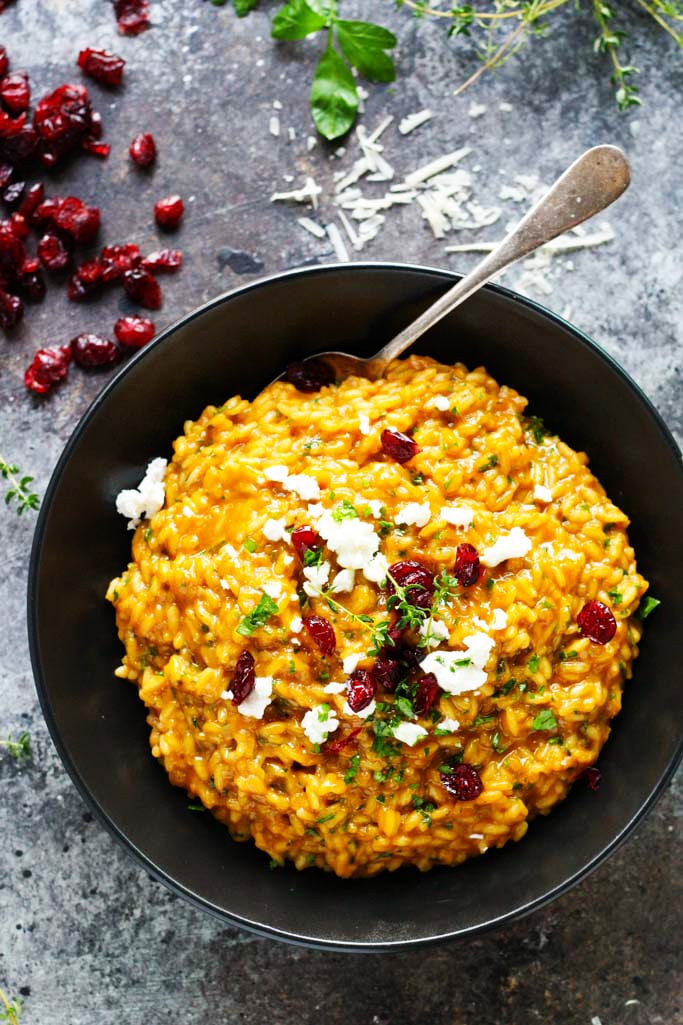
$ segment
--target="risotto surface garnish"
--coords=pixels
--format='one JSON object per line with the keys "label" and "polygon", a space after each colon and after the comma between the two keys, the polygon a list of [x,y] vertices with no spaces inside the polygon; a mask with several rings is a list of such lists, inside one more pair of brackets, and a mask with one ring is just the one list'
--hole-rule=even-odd
{"label": "risotto surface garnish", "polygon": [[305,394],[283,379],[271,385],[251,403],[237,396],[186,424],[169,465],[155,459],[140,489],[120,496],[119,509],[135,519],[131,564],[108,588],[125,654],[118,675],[135,683],[148,712],[152,750],[174,783],[198,799],[241,841],[250,838],[277,863],[329,868],[341,876],[368,875],[406,865],[452,864],[524,836],[531,817],[549,812],[598,755],[607,738],[641,637],[638,603],[646,590],[627,537],[628,518],[608,498],[586,461],[525,411],[526,400],[485,373],[414,356],[393,364],[381,382],[353,378]]}

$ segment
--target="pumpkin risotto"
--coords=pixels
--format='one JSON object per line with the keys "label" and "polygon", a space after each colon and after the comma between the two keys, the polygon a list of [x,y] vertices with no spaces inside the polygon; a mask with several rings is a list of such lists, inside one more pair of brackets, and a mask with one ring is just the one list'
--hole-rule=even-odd
{"label": "pumpkin risotto", "polygon": [[275,381],[251,403],[237,396],[186,424],[169,465],[155,459],[138,491],[122,492],[116,504],[136,525],[130,566],[108,587],[125,653],[118,675],[135,683],[148,710],[152,750],[174,783],[202,802],[240,841],[250,838],[277,863],[331,869],[340,876],[365,876],[407,865],[452,864],[524,836],[530,819],[564,799],[573,781],[595,762],[617,712],[642,630],[635,612],[646,589],[626,534],[627,516],[612,503],[580,454],[525,414],[526,400],[485,373],[416,356],[394,363],[380,382],[353,377],[306,394],[286,380]]}

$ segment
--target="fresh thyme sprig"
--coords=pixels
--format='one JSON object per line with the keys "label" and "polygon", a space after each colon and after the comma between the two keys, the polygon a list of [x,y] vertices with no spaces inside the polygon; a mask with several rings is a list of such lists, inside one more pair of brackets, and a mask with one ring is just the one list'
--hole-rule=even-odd
{"label": "fresh thyme sprig", "polygon": [[29,475],[21,475],[21,471],[17,465],[9,463],[0,453],[0,475],[8,482],[9,487],[5,494],[5,504],[9,506],[16,499],[14,507],[18,515],[22,514],[25,509],[37,509],[39,505],[39,496],[30,490],[29,486],[33,481],[33,477]]}
{"label": "fresh thyme sprig", "polygon": [[22,1004],[20,999],[16,998],[10,1001],[0,987],[0,1022],[8,1023],[8,1025],[18,1025],[22,1010]]}
{"label": "fresh thyme sprig", "polygon": [[9,755],[18,760],[29,759],[32,755],[32,750],[30,736],[27,732],[22,732],[17,740],[13,740],[11,734],[5,739],[0,739],[0,748],[6,749]]}

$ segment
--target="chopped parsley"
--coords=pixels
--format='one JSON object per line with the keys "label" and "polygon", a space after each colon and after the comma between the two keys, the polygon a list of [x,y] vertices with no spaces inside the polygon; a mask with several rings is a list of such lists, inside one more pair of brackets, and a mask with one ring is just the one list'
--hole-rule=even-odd
{"label": "chopped parsley", "polygon": [[500,733],[497,730],[493,735],[491,739],[492,749],[497,753],[503,753],[506,749],[504,744]]}
{"label": "chopped parsley", "polygon": [[359,770],[360,762],[360,754],[357,753],[353,755],[350,761],[349,766],[344,776],[344,783],[348,784],[354,781]]}
{"label": "chopped parsley", "polygon": [[497,717],[494,713],[494,715],[478,715],[475,719],[472,725],[475,727],[489,724],[496,721]]}
{"label": "chopped parsley", "polygon": [[528,667],[531,673],[535,673],[539,670],[540,659],[538,654],[533,654],[528,663]]}
{"label": "chopped parsley", "polygon": [[359,518],[357,510],[347,499],[343,499],[335,508],[332,512],[332,519],[336,522],[342,522],[343,520]]}
{"label": "chopped parsley", "polygon": [[480,464],[477,468],[478,472],[482,473],[487,471],[497,466],[499,461],[498,455],[494,453],[490,455],[484,463]]}
{"label": "chopped parsley", "polygon": [[618,590],[614,589],[607,592],[609,597],[612,599],[614,606],[619,606],[623,601],[623,596]]}
{"label": "chopped parsley", "polygon": [[144,535],[144,539],[148,544],[153,536],[153,532],[151,527],[149,527],[145,530]]}
{"label": "chopped parsley", "polygon": [[309,548],[304,552],[303,563],[304,567],[319,566],[323,563],[323,553],[321,548]]}
{"label": "chopped parsley", "polygon": [[638,615],[641,620],[645,620],[661,603],[660,600],[648,595],[644,599],[640,604],[638,611]]}
{"label": "chopped parsley", "polygon": [[509,679],[498,689],[497,694],[508,695],[512,689],[515,685],[516,681],[514,677]]}
{"label": "chopped parsley", "polygon": [[545,426],[544,421],[539,417],[534,415],[529,417],[527,423],[527,430],[531,433],[536,444],[539,445],[543,442],[544,438],[550,433]]}
{"label": "chopped parsley", "polygon": [[271,617],[278,613],[278,607],[274,600],[264,593],[255,608],[242,619],[237,628],[237,633],[243,636],[250,636],[259,628],[265,625]]}
{"label": "chopped parsley", "polygon": [[246,537],[244,541],[244,547],[249,553],[253,553],[257,551],[258,547],[257,543],[254,539],[250,537]]}
{"label": "chopped parsley", "polygon": [[536,716],[532,723],[532,729],[537,730],[545,730],[556,729],[558,725],[553,711],[549,709],[543,709]]}

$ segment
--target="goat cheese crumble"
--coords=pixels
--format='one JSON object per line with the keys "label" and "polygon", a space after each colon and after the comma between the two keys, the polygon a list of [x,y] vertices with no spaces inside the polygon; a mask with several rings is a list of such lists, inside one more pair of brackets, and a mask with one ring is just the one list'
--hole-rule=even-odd
{"label": "goat cheese crumble", "polygon": [[275,465],[264,469],[265,480],[280,484],[284,490],[295,493],[305,502],[320,498],[320,488],[315,478],[307,474],[296,474],[290,475],[287,467],[283,465]]}
{"label": "goat cheese crumble", "polygon": [[321,704],[315,706],[304,715],[301,724],[307,738],[314,744],[321,744],[325,742],[330,734],[338,728],[339,724],[335,711],[327,704]]}
{"label": "goat cheese crumble", "polygon": [[289,542],[291,538],[290,534],[286,529],[286,522],[284,518],[278,519],[268,518],[262,528],[262,532],[266,539],[274,542],[279,541]]}
{"label": "goat cheese crumble", "polygon": [[128,529],[136,529],[143,517],[150,518],[156,514],[163,506],[165,498],[165,486],[163,480],[168,461],[160,457],[153,459],[148,465],[144,476],[136,489],[123,489],[116,497],[116,509],[118,513],[129,519]]}
{"label": "goat cheese crumble", "polygon": [[428,735],[428,731],[423,727],[417,724],[408,722],[402,722],[393,728],[392,732],[395,739],[411,747],[424,737]]}
{"label": "goat cheese crumble", "polygon": [[343,708],[343,714],[350,716],[355,716],[364,720],[376,711],[376,701],[373,699],[366,707],[358,711],[354,711],[345,700]]}
{"label": "goat cheese crumble", "polygon": [[303,568],[303,574],[306,579],[303,585],[304,592],[310,597],[315,597],[321,594],[329,578],[331,567],[329,562],[326,561],[317,566],[314,565]]}
{"label": "goat cheese crumble", "polygon": [[522,557],[528,553],[532,546],[531,541],[520,527],[513,527],[507,535],[500,536],[493,545],[485,549],[480,557],[482,565],[491,568],[508,559]]}
{"label": "goat cheese crumble", "polygon": [[448,627],[444,622],[434,618],[425,620],[420,627],[419,632],[425,643],[428,648],[436,648],[442,640],[447,640],[450,634]]}
{"label": "goat cheese crumble", "polygon": [[472,508],[465,504],[455,504],[450,506],[443,506],[440,513],[441,518],[453,526],[462,528],[467,527],[472,523],[474,514]]}
{"label": "goat cheese crumble", "polygon": [[542,503],[550,503],[553,499],[552,491],[545,486],[537,484],[534,488],[533,497],[535,501]]}
{"label": "goat cheese crumble", "polygon": [[448,397],[441,395],[437,395],[426,402],[426,408],[433,408],[444,412],[449,410],[450,404]]}
{"label": "goat cheese crumble", "polygon": [[419,665],[425,673],[434,673],[441,689],[451,694],[458,694],[476,690],[483,686],[487,679],[487,674],[483,669],[496,642],[482,631],[464,638],[465,650],[446,650],[442,649],[428,653]]}
{"label": "goat cheese crumble", "polygon": [[396,524],[414,525],[420,528],[424,527],[428,522],[431,517],[431,508],[429,503],[421,503],[414,502],[405,504],[395,517]]}
{"label": "goat cheese crumble", "polygon": [[254,687],[251,693],[239,704],[238,709],[240,714],[258,719],[262,718],[266,708],[272,700],[273,676],[267,676],[265,677],[256,677]]}

